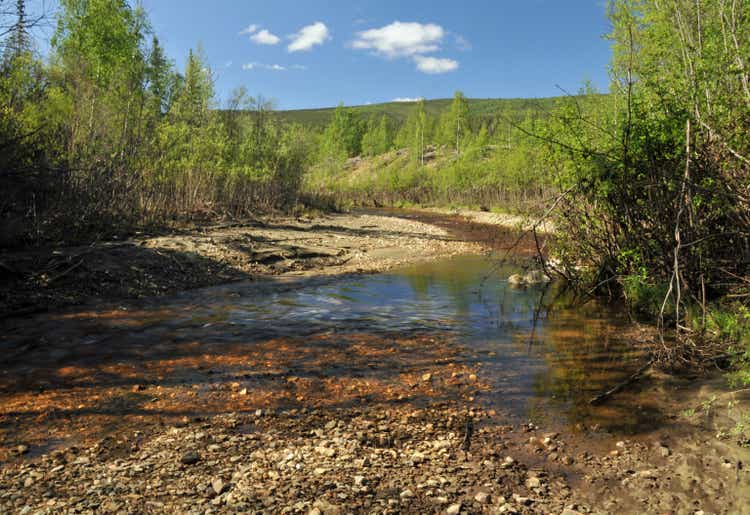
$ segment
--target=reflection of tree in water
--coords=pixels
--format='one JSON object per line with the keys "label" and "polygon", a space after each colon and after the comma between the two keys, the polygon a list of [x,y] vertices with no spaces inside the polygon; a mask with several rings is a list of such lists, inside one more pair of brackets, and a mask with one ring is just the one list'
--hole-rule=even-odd
{"label": "reflection of tree in water", "polygon": [[488,267],[482,261],[457,259],[425,265],[406,271],[402,275],[417,300],[436,300],[455,313],[458,319],[468,322],[469,359],[485,361],[490,350],[501,349],[508,343],[507,351],[501,351],[494,364],[498,391],[507,406],[522,399],[523,412],[537,419],[547,419],[557,413],[571,422],[585,421],[587,425],[598,423],[603,427],[622,426],[635,427],[639,422],[637,412],[627,405],[611,402],[602,407],[592,407],[587,403],[592,397],[622,380],[637,366],[641,351],[621,335],[628,322],[620,310],[589,300],[583,301],[571,290],[559,283],[516,289],[509,287],[506,278],[517,271],[516,267],[498,267],[488,276]]}
{"label": "reflection of tree in water", "polygon": [[598,424],[604,427],[635,427],[639,422],[637,412],[630,407],[613,403],[603,407],[592,407],[588,401],[599,392],[625,379],[637,365],[644,352],[622,335],[627,321],[622,317],[618,317],[614,311],[594,302],[583,304],[574,301],[567,295],[561,295],[557,302],[543,309],[546,315],[544,325],[536,340],[543,343],[541,350],[548,366],[546,370],[535,375],[533,382],[534,396],[529,400],[528,409],[531,416],[546,419],[552,405],[556,411],[564,413],[570,422],[586,421],[590,424]]}

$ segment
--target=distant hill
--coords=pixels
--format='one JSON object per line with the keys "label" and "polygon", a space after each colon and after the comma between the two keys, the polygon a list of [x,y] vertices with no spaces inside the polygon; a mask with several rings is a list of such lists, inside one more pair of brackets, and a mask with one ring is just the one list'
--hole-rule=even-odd
{"label": "distant hill", "polygon": [[[493,117],[501,114],[514,120],[520,120],[528,111],[545,112],[551,110],[561,97],[541,98],[495,99],[468,99],[471,118]],[[404,121],[415,107],[416,102],[390,102],[385,103],[348,107],[365,117],[374,116],[379,117],[384,114],[398,124]],[[306,126],[321,127],[328,123],[335,107],[326,108],[276,111],[275,116],[284,121],[299,123]],[[452,99],[425,100],[425,111],[431,115],[438,115],[450,107]]]}

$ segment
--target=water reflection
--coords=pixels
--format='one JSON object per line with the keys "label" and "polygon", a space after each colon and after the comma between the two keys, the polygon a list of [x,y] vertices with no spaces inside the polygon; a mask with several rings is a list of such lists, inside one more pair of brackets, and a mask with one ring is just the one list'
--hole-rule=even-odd
{"label": "water reflection", "polygon": [[615,400],[602,407],[591,407],[588,402],[593,396],[625,379],[640,363],[644,352],[632,337],[629,321],[622,310],[591,301],[584,304],[556,284],[520,289],[510,287],[505,279],[518,270],[512,266],[498,267],[480,257],[463,257],[404,270],[390,281],[401,277],[410,283],[419,299],[433,299],[435,307],[449,299],[451,312],[461,333],[461,339],[471,351],[471,358],[483,365],[483,377],[493,384],[493,392],[485,402],[518,416],[544,422],[596,425],[616,431],[632,432],[655,420],[653,413],[634,405],[633,398],[621,404]]}
{"label": "water reflection", "polygon": [[[43,323],[35,319],[0,336],[0,340],[6,348],[19,347],[29,341],[54,337],[63,363],[86,359],[86,353],[101,361],[104,348],[112,362],[151,355],[160,350],[177,359],[179,349],[223,349],[222,345],[242,346],[290,337],[302,340],[323,334],[367,333],[375,335],[450,334],[466,349],[460,359],[472,364],[481,364],[481,378],[492,385],[491,392],[478,400],[515,416],[549,422],[594,424],[630,432],[652,418],[653,414],[633,408],[633,400],[608,403],[606,407],[589,407],[588,399],[625,378],[639,363],[640,351],[628,334],[628,320],[616,309],[592,303],[578,304],[554,284],[515,290],[504,280],[518,269],[511,266],[503,267],[477,255],[419,265],[379,275],[331,279],[285,288],[276,284],[264,288],[255,283],[242,283],[195,291],[137,310],[103,310],[63,315]],[[39,363],[46,354],[49,348],[39,347]]]}

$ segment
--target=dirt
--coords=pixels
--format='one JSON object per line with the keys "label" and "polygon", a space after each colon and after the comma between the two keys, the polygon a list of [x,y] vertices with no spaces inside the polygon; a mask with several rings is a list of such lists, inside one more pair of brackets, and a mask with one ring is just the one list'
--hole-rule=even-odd
{"label": "dirt", "polygon": [[[267,222],[263,224],[197,228],[175,235],[136,238],[126,242],[59,251],[46,257],[2,257],[16,271],[24,263],[67,263],[52,267],[38,292],[19,279],[22,290],[3,296],[12,309],[35,309],[47,302],[61,329],[28,341],[3,340],[17,352],[5,352],[0,379],[0,513],[548,513],[572,515],[579,513],[750,513],[748,391],[730,391],[721,375],[697,378],[667,376],[653,372],[612,400],[638,409],[646,400],[665,414],[664,422],[631,435],[611,434],[594,425],[539,427],[490,408],[484,400],[491,392],[480,363],[467,362],[454,334],[340,333],[333,331],[288,337],[253,336],[253,340],[201,342],[199,335],[154,340],[137,336],[143,316],[160,317],[158,310],[120,309],[123,300],[233,280],[253,280],[270,292],[286,283],[262,281],[265,276],[291,280],[319,275],[378,271],[403,263],[467,252],[507,248],[516,237],[444,215],[403,214],[401,219],[385,213]],[[106,326],[116,336],[129,335],[127,346],[93,340],[96,351],[66,348],[65,321],[72,317],[87,321],[76,328],[84,336]],[[58,310],[55,306],[98,299],[114,302],[111,308]],[[8,318],[1,327],[8,331],[34,319]],[[25,305],[19,300],[32,291],[37,296]],[[196,320],[197,327],[211,325],[213,320]],[[527,238],[521,246],[530,252],[532,243]]]}
{"label": "dirt", "polygon": [[266,277],[324,275],[380,272],[398,265],[452,255],[478,252],[482,248],[475,243],[454,237],[445,229],[417,220],[370,214],[335,214],[311,218],[291,218],[279,217],[233,224],[185,226],[169,234],[152,236],[141,233],[125,241],[96,242],[88,246],[34,249],[0,254],[0,318],[53,310],[72,305],[167,295],[195,288],[243,280],[256,280]]}

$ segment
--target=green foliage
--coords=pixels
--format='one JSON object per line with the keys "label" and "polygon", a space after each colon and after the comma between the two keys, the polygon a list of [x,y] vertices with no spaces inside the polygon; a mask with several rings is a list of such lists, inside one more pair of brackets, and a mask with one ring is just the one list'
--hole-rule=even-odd
{"label": "green foliage", "polygon": [[339,104],[330,122],[325,129],[322,136],[320,151],[321,159],[329,161],[342,161],[348,157],[358,155],[362,148],[362,142],[363,124],[359,117],[352,111]]}
{"label": "green foliage", "polygon": [[558,251],[570,280],[587,290],[626,298],[633,308],[674,328],[679,335],[691,332],[691,344],[685,347],[685,360],[694,359],[695,342],[707,339],[745,352],[736,380],[750,385],[747,304],[726,299],[750,299],[750,256],[750,200],[745,193],[750,187],[750,87],[750,72],[743,63],[750,48],[750,6],[745,2],[612,0],[610,4],[613,49],[611,94],[605,98],[586,87],[580,97],[564,100],[547,125],[543,137],[549,144],[549,163],[559,189],[564,191],[556,221]]}
{"label": "green foliage", "polygon": [[[35,58],[27,38],[22,9],[11,33],[13,43],[4,45],[0,83],[0,180],[6,194],[0,201],[0,245],[10,245],[86,239],[130,226],[174,218],[226,212],[240,214],[259,209],[293,208],[298,199],[303,170],[309,165],[317,135],[296,125],[283,125],[267,113],[272,106],[261,97],[253,98],[239,89],[226,111],[217,111],[212,73],[201,50],[190,52],[181,74],[167,59],[142,10],[123,0],[61,0],[48,63]],[[346,142],[348,152],[357,152],[358,135]]]}
{"label": "green foliage", "polygon": [[363,155],[368,156],[373,156],[383,154],[390,150],[392,143],[391,131],[387,117],[384,114],[376,124],[375,118],[369,118],[362,139],[361,146]]}

